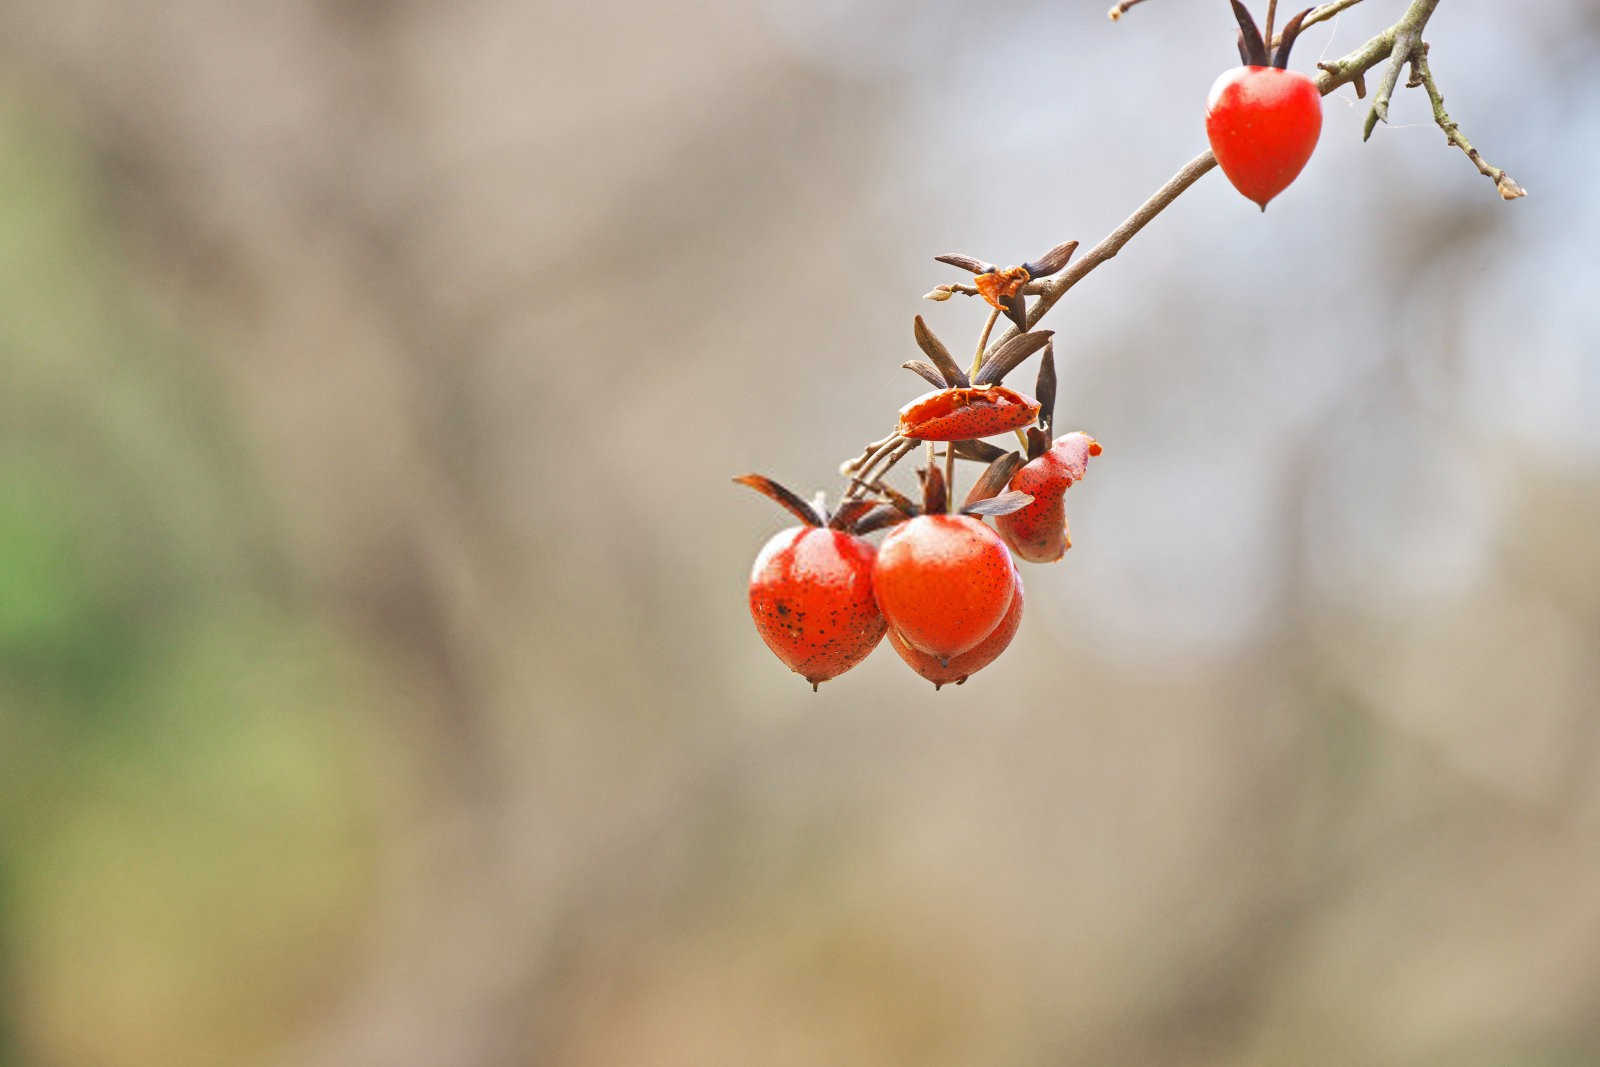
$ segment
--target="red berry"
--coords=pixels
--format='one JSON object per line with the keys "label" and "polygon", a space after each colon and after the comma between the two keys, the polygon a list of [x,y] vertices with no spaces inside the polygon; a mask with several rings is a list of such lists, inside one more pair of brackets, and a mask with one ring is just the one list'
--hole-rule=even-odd
{"label": "red berry", "polygon": [[910,646],[895,628],[889,630],[888,639],[895,650],[914,671],[934,684],[937,689],[948,683],[962,684],[971,675],[994,661],[1007,648],[1020,626],[1024,601],[1021,577],[1017,573],[1010,606],[999,624],[978,645],[966,652],[949,658],[947,663],[941,664],[938,658]]}
{"label": "red berry", "polygon": [[1091,437],[1079,431],[1058,438],[1050,450],[1030,461],[1012,477],[1008,488],[1033,495],[1034,501],[1016,512],[995,517],[996,525],[1005,541],[1019,557],[1030,562],[1043,563],[1059,560],[1071,545],[1063,498],[1066,489],[1085,475],[1089,458],[1101,454],[1101,446]]}
{"label": "red berry", "polygon": [[1312,79],[1299,72],[1265,66],[1245,66],[1225,71],[1211,87],[1206,108],[1206,130],[1215,156],[1221,168],[1239,192],[1264,207],[1294,180],[1311,156],[1318,140],[1322,119],[1321,97]]}
{"label": "red berry", "polygon": [[1041,407],[1037,401],[1002,386],[987,386],[970,388],[949,388],[928,393],[907,404],[899,413],[898,434],[910,439],[936,441],[961,441],[991,436],[1028,426],[1037,419]]}
{"label": "red berry", "polygon": [[1008,550],[995,532],[975,518],[962,515],[924,514],[894,527],[883,540],[873,571],[873,585],[881,612],[907,645],[945,662],[978,646],[1004,618],[1014,594],[1016,570]]}
{"label": "red berry", "polygon": [[749,601],[752,617],[763,640],[784,663],[814,685],[840,675],[863,660],[883,638],[887,624],[874,599],[872,576],[876,553],[870,542],[842,531],[814,526],[783,529],[768,541],[755,560],[750,579]]}

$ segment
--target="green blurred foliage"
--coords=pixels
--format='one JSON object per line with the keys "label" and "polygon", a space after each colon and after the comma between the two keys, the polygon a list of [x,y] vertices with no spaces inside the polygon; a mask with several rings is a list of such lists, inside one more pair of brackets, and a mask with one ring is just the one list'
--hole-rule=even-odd
{"label": "green blurred foliage", "polygon": [[0,398],[0,857],[0,965],[8,1010],[0,1013],[0,1062],[14,1063],[33,1042],[75,1062],[223,1063],[275,1036],[284,1018],[336,980],[368,886],[364,768],[335,709],[353,694],[351,653],[329,630],[308,624],[280,580],[261,489],[228,431],[221,390],[205,376],[206,362],[158,323],[109,230],[88,162],[68,138],[13,107],[0,111],[0,350],[9,380]]}

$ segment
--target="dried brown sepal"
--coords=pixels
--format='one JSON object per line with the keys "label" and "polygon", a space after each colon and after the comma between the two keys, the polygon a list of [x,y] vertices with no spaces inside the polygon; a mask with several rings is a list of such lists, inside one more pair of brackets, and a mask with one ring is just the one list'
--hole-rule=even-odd
{"label": "dried brown sepal", "polygon": [[824,526],[824,520],[810,504],[785,487],[765,476],[757,474],[748,474],[733,478],[733,482],[750,487],[780,505],[808,526]]}
{"label": "dried brown sepal", "polygon": [[984,441],[973,439],[954,443],[957,458],[986,463],[990,463],[1006,454],[1004,449]]}
{"label": "dried brown sepal", "polygon": [[919,505],[909,497],[885,483],[880,482],[874,484],[873,488],[883,494],[889,501],[892,507],[907,517],[914,517],[922,512]]}
{"label": "dried brown sepal", "polygon": [[1040,404],[1039,424],[1049,436],[1053,426],[1054,405],[1057,391],[1057,380],[1052,343],[1045,345],[1036,382],[1035,398]]}
{"label": "dried brown sepal", "polygon": [[1230,0],[1233,11],[1240,28],[1242,38],[1241,55],[1247,65],[1264,67],[1269,65],[1269,57],[1259,29],[1250,13],[1239,0]]}
{"label": "dried brown sepal", "polygon": [[937,388],[943,388],[947,387],[945,380],[938,370],[931,364],[918,360],[907,360],[900,365],[904,368],[912,371]]}
{"label": "dried brown sepal", "polygon": [[974,483],[965,500],[965,507],[970,507],[977,502],[1000,494],[1008,485],[1013,475],[1024,463],[1023,457],[1015,452],[1006,452],[991,463]]}
{"label": "dried brown sepal", "polygon": [[953,253],[936,256],[935,261],[955,266],[975,274],[983,274],[999,270],[995,265],[963,254]]}
{"label": "dried brown sepal", "polygon": [[919,471],[922,478],[923,496],[923,509],[929,515],[945,514],[948,510],[948,498],[947,487],[942,473],[936,465],[931,465],[927,468]]}
{"label": "dried brown sepal", "polygon": [[1002,494],[970,504],[962,509],[963,514],[978,516],[997,516],[1011,514],[1031,504],[1035,500],[1032,495],[1019,491],[1009,491]]}
{"label": "dried brown sepal", "polygon": [[1251,65],[1251,57],[1248,50],[1243,32],[1239,31],[1236,35],[1236,44],[1241,64],[1246,65]]}
{"label": "dried brown sepal", "polygon": [[1054,331],[1041,330],[1014,335],[1001,344],[986,358],[975,379],[975,384],[982,386],[999,384],[1005,375],[1034,353],[1049,343]]}
{"label": "dried brown sepal", "polygon": [[1049,276],[1056,273],[1066,266],[1079,243],[1075,239],[1057,245],[1035,261],[1023,264],[1023,268],[1035,279]]}
{"label": "dried brown sepal", "polygon": [[1297,38],[1302,26],[1303,21],[1314,9],[1308,8],[1291,17],[1278,35],[1278,46],[1272,60],[1272,65],[1277,68],[1282,69],[1286,68],[1291,49]]}
{"label": "dried brown sepal", "polygon": [[1026,301],[1020,285],[1004,299],[1004,311],[1009,320],[1020,330],[1026,331],[1027,327],[1027,314]]}
{"label": "dried brown sepal", "polygon": [[851,532],[862,517],[880,505],[878,501],[862,499],[848,499],[841,502],[838,508],[829,519],[828,524],[829,528]]}
{"label": "dried brown sepal", "polygon": [[897,509],[892,507],[878,507],[867,514],[855,523],[853,532],[857,535],[863,535],[881,530],[905,521],[909,517]]}
{"label": "dried brown sepal", "polygon": [[967,375],[943,344],[931,331],[920,315],[914,318],[914,334],[918,345],[944,377],[942,386],[957,387],[967,387],[971,385]]}
{"label": "dried brown sepal", "polygon": [[1038,427],[1030,427],[1026,434],[1027,442],[1027,455],[1029,460],[1035,459],[1044,454],[1051,446],[1050,437],[1046,431]]}

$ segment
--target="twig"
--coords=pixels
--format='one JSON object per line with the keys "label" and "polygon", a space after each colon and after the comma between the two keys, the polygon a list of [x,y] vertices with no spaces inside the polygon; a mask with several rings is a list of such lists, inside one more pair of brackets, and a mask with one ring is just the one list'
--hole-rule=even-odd
{"label": "twig", "polygon": [[[981,296],[981,292],[976,286],[962,283],[942,283],[924,295],[924,299],[940,302],[947,300],[954,294],[970,296]],[[1047,280],[1042,279],[1029,282],[1022,287],[1021,291],[1024,295],[1035,296],[1045,291]]]}
{"label": "twig", "polygon": [[[1217,164],[1214,155],[1208,150],[1191,161],[1154,193],[1117,228],[1059,275],[1047,281],[1030,310],[1027,321],[1031,330],[1065,293],[1097,267],[1116,256],[1132,237]],[[1412,5],[1397,23],[1335,62],[1318,64],[1322,72],[1316,80],[1317,91],[1325,96],[1341,86],[1352,82],[1393,54],[1396,39],[1403,28],[1412,27],[1418,31],[1439,0],[1413,0]],[[991,344],[991,350],[1019,332],[1013,327]]]}
{"label": "twig", "polygon": [[1458,147],[1483,175],[1491,179],[1503,199],[1511,200],[1526,196],[1526,190],[1504,171],[1489,164],[1461,132],[1459,126],[1445,111],[1442,96],[1434,80],[1427,60],[1428,48],[1425,42],[1412,59],[1413,81],[1408,85],[1420,85],[1428,93],[1436,123],[1444,133],[1448,143]]}
{"label": "twig", "polygon": [[1143,0],[1120,0],[1122,1],[1112,6],[1108,13],[1108,18],[1113,21],[1119,20],[1123,14],[1133,7],[1145,1]]}
{"label": "twig", "polygon": [[[1320,6],[1302,20],[1301,25],[1301,31],[1311,26],[1330,19],[1341,12],[1362,2],[1362,0],[1334,0],[1334,2],[1327,3]],[[1274,49],[1278,42],[1273,42]]]}
{"label": "twig", "polygon": [[1412,4],[1393,29],[1393,39],[1390,56],[1390,65],[1385,72],[1363,127],[1363,140],[1368,140],[1380,119],[1387,124],[1389,104],[1402,68],[1414,59],[1420,48],[1422,31],[1440,0],[1413,0]]}
{"label": "twig", "polygon": [[[1136,234],[1217,164],[1213,152],[1207,151],[1185,165],[1107,236],[1063,272],[1043,282],[1030,283],[1024,292],[1037,296],[1026,317],[1028,329],[1032,329],[1070,289],[1100,265],[1115,257]],[[1416,60],[1425,51],[1420,48],[1421,32],[1440,0],[1414,0],[1396,23],[1335,62],[1316,64],[1321,71],[1315,85],[1323,97],[1346,84],[1355,84],[1361,93],[1363,75],[1387,59],[1392,63],[1380,92],[1382,110],[1374,100],[1374,114],[1384,117],[1401,67]],[[1436,87],[1431,87],[1436,119],[1454,144],[1463,149],[1483,173],[1493,178],[1506,200],[1525,194],[1521,187],[1477,156],[1442,109]],[[1333,0],[1306,17],[1301,27],[1322,21],[1361,0]],[[952,294],[977,295],[975,287],[947,283],[926,294],[931,299],[945,300]],[[989,345],[989,353],[1021,332],[1013,325]],[[1141,0],[1112,8],[1114,18]],[[1431,77],[1419,74],[1424,86],[1432,86]],[[905,454],[901,451],[888,466]]]}

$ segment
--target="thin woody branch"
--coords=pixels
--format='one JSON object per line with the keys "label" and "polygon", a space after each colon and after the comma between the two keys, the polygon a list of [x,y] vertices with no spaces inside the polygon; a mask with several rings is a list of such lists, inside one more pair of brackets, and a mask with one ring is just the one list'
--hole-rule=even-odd
{"label": "thin woody branch", "polygon": [[[1056,277],[1047,281],[1041,294],[1030,309],[1027,322],[1032,329],[1067,291],[1100,265],[1116,256],[1132,237],[1217,164],[1213,152],[1207,151],[1194,159],[1171,178],[1110,234]],[[1316,81],[1318,92],[1324,97],[1341,86],[1357,81],[1367,72],[1395,54],[1397,40],[1403,31],[1418,34],[1439,0],[1414,0],[1398,22],[1337,61],[1319,65],[1321,72]],[[1002,344],[1019,331],[1012,327],[993,344]]]}
{"label": "thin woody branch", "polygon": [[1413,60],[1422,48],[1421,35],[1439,0],[1415,0],[1393,29],[1390,63],[1379,86],[1363,128],[1363,141],[1369,139],[1379,120],[1387,123],[1389,105],[1402,68]]}
{"label": "thin woody branch", "polygon": [[[1440,0],[1414,0],[1396,23],[1335,62],[1316,64],[1321,72],[1314,83],[1323,97],[1346,84],[1355,84],[1359,96],[1364,94],[1363,75],[1385,61],[1391,62],[1368,119],[1368,130],[1379,119],[1384,119],[1401,68],[1410,63],[1417,83],[1428,89],[1437,121],[1451,143],[1463,150],[1482,173],[1494,180],[1503,198],[1509,200],[1526,194],[1520,185],[1482,159],[1443,110],[1442,99],[1428,69],[1421,33]],[[1038,295],[1026,315],[1027,330],[1033,329],[1067,291],[1102,264],[1115,257],[1134,236],[1217,164],[1214,154],[1208,150],[1187,163],[1098,244],[1055,277],[1029,283],[1022,291],[1027,295]],[[1316,9],[1299,23],[1301,28],[1330,18],[1362,0],[1334,0]],[[977,287],[952,283],[935,287],[925,298],[942,301],[954,294],[979,295]],[[892,446],[870,456],[869,467],[876,468],[883,459],[891,461],[877,473],[880,478],[904,453]],[[988,356],[1024,331],[1013,325],[989,345]],[[1109,11],[1113,20],[1143,0],[1124,0]],[[846,468],[861,466],[861,460],[846,464]]]}
{"label": "thin woody branch", "polygon": [[1444,109],[1442,95],[1437,86],[1427,62],[1428,46],[1424,43],[1412,59],[1413,78],[1407,87],[1422,86],[1428,94],[1436,123],[1446,136],[1448,143],[1459,148],[1483,175],[1491,179],[1503,199],[1511,200],[1526,196],[1526,190],[1503,170],[1489,164],[1461,132],[1459,126]]}

